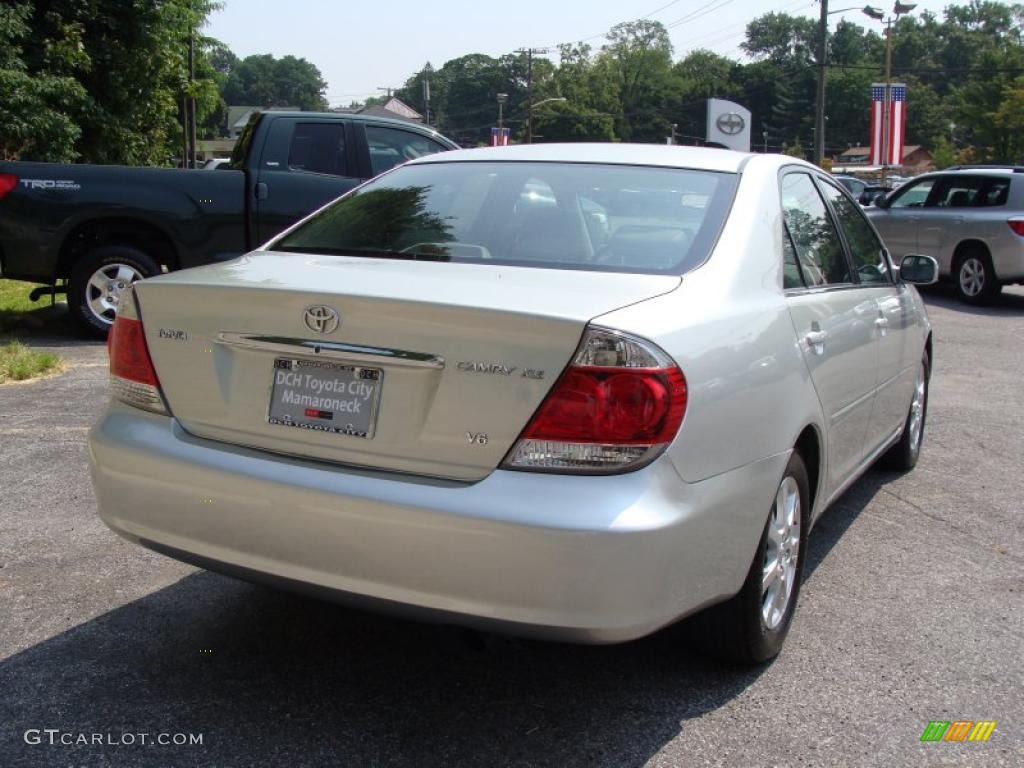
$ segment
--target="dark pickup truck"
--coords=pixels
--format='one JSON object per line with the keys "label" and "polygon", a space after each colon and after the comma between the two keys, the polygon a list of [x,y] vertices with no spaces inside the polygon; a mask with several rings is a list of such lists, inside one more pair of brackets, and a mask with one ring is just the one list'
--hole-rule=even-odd
{"label": "dark pickup truck", "polygon": [[234,258],[264,242],[299,219],[366,180],[414,157],[457,148],[456,144],[424,126],[396,120],[342,113],[273,112],[256,113],[240,136],[230,162],[214,171],[16,162],[0,163],[0,272],[4,277],[39,283],[67,293],[70,314],[87,329],[104,335],[113,321],[120,292],[132,281],[161,272]]}

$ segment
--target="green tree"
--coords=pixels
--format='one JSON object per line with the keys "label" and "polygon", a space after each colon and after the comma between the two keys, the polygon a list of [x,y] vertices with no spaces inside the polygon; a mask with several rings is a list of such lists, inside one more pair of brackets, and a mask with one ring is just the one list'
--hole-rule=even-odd
{"label": "green tree", "polygon": [[607,67],[617,88],[619,105],[615,131],[624,141],[663,141],[670,130],[670,122],[663,113],[672,85],[672,48],[667,31],[659,21],[639,20],[615,25],[607,35],[608,43],[603,47],[599,59],[599,64]]}
{"label": "green tree", "polygon": [[288,55],[278,59],[271,54],[250,55],[232,64],[225,83],[222,96],[229,105],[268,107],[294,106],[304,110],[323,110],[327,106],[325,95],[327,85],[317,67],[305,59]]}
{"label": "green tree", "polygon": [[81,108],[85,100],[85,91],[71,74],[85,63],[79,53],[81,29],[71,25],[59,30],[59,36],[45,40],[47,70],[29,72],[22,56],[23,46],[30,36],[31,5],[25,4],[0,6],[0,93],[6,94],[0,102],[0,158],[69,162],[76,158],[75,143],[82,133],[68,113]]}

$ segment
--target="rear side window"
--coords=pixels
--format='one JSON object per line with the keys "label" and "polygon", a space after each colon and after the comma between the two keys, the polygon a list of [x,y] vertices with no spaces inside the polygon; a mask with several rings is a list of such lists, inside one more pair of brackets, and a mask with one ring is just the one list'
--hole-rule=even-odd
{"label": "rear side window", "polygon": [[333,123],[300,123],[296,125],[290,144],[288,158],[288,169],[295,171],[302,171],[340,176],[348,176],[344,125],[340,122]]}
{"label": "rear side window", "polygon": [[781,195],[784,220],[793,242],[805,283],[810,287],[851,282],[850,271],[838,233],[823,200],[810,176],[805,173],[795,172],[784,176],[781,185]]}
{"label": "rear side window", "polygon": [[529,162],[439,162],[408,165],[373,181],[330,206],[272,245],[276,250],[605,271],[681,274],[707,259],[729,210],[737,178],[735,174],[679,169],[581,163]]}

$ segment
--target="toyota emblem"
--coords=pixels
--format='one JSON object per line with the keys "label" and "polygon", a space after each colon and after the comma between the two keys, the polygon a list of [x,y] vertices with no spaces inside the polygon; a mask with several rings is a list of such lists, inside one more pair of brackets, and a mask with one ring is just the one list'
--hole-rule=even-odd
{"label": "toyota emblem", "polygon": [[718,116],[716,120],[716,125],[722,133],[732,136],[741,133],[745,127],[745,121],[741,115],[735,112],[728,112]]}
{"label": "toyota emblem", "polygon": [[305,309],[304,314],[304,324],[312,331],[322,334],[332,333],[340,326],[340,314],[334,309],[325,305],[314,305]]}

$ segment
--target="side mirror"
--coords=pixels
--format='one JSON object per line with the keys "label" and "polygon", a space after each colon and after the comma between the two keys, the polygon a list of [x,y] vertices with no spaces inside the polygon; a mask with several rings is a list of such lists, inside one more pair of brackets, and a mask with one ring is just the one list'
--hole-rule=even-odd
{"label": "side mirror", "polygon": [[888,201],[887,193],[883,192],[879,192],[873,199],[872,202],[877,208],[887,209],[890,205]]}
{"label": "side mirror", "polygon": [[936,283],[939,277],[939,266],[937,260],[931,256],[910,254],[904,257],[899,267],[899,275],[902,281],[918,285],[930,285]]}

